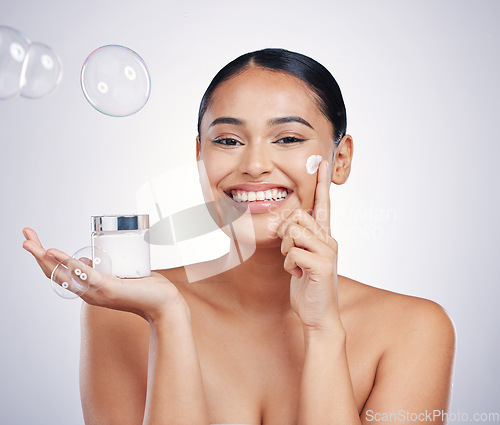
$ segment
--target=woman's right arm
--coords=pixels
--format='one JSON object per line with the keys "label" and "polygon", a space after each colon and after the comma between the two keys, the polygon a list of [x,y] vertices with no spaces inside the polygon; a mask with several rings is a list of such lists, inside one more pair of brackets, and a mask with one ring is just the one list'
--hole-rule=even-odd
{"label": "woman's right arm", "polygon": [[144,415],[147,387],[148,349],[150,327],[147,322],[135,314],[98,307],[83,303],[81,313],[80,391],[83,413],[86,425],[98,425],[102,424],[117,425],[133,425],[142,424]]}
{"label": "woman's right arm", "polygon": [[202,382],[200,365],[192,331],[191,322],[187,316],[183,319],[166,314],[151,324],[147,392],[144,424],[170,424],[209,425],[208,410]]}
{"label": "woman's right arm", "polygon": [[[77,266],[88,275],[89,284],[102,287],[87,292],[82,297],[90,306],[83,306],[82,353],[82,401],[87,425],[100,424],[175,425],[180,424],[209,425],[208,410],[204,393],[198,356],[193,337],[188,306],[173,284],[159,274],[155,274],[147,278],[122,280],[96,271],[78,261]],[[58,262],[67,259],[67,255],[57,250],[45,251],[33,229],[25,229],[26,240],[22,246],[34,256],[48,278]],[[148,330],[149,332],[149,350],[145,349]],[[147,382],[145,378],[147,356]]]}
{"label": "woman's right arm", "polygon": [[83,411],[86,425],[111,425],[164,424],[208,424],[208,419],[198,358],[189,320],[183,320],[178,317],[166,317],[158,320],[150,326],[140,316],[83,304],[82,309],[82,332],[80,384]]}

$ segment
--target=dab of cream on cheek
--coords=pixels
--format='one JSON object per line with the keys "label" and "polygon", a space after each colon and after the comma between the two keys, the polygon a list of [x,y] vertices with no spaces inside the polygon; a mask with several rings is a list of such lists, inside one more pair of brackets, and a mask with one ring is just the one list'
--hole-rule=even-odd
{"label": "dab of cream on cheek", "polygon": [[307,173],[311,175],[317,172],[319,165],[323,159],[321,155],[312,155],[307,158],[306,165],[306,169]]}

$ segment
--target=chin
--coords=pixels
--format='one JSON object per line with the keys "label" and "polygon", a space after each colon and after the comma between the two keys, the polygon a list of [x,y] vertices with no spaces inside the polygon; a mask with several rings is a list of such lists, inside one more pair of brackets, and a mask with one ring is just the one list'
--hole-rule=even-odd
{"label": "chin", "polygon": [[237,242],[239,246],[245,246],[247,251],[253,251],[258,248],[264,248],[281,247],[281,239],[277,234],[277,230],[281,222],[277,222],[272,220],[262,220],[261,216],[249,216],[247,215],[233,222],[232,230],[230,226],[226,226],[222,229],[226,235]]}

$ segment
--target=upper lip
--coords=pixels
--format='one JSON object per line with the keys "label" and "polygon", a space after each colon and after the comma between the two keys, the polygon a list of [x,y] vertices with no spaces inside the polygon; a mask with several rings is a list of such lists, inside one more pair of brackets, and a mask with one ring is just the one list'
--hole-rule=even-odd
{"label": "upper lip", "polygon": [[239,184],[228,187],[225,192],[230,194],[232,190],[240,190],[248,192],[255,192],[268,190],[276,188],[282,188],[286,189],[289,194],[291,190],[282,184],[276,183],[242,183],[244,184]]}

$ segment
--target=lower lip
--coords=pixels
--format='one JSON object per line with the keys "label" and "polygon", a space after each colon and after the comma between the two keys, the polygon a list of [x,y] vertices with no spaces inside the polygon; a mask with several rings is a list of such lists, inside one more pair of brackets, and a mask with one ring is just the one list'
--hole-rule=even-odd
{"label": "lower lip", "polygon": [[292,193],[288,193],[284,199],[277,201],[272,201],[266,200],[262,201],[236,202],[231,196],[230,198],[234,203],[236,208],[244,211],[248,210],[251,214],[265,213],[280,207],[289,197]]}

